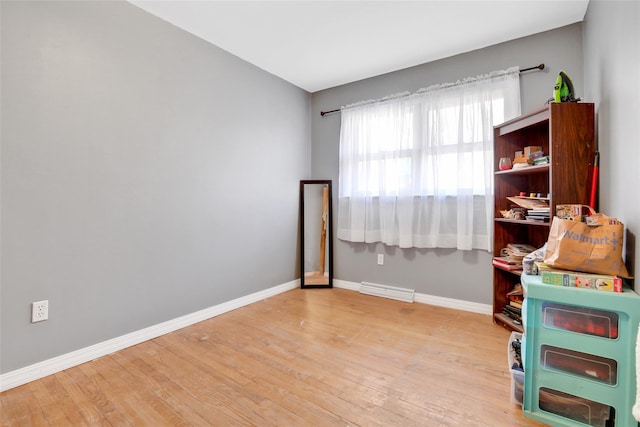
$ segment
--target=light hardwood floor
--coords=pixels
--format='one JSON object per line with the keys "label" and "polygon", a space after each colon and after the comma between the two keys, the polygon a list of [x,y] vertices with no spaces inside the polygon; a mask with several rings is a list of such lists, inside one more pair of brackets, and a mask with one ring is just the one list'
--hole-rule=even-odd
{"label": "light hardwood floor", "polygon": [[5,392],[0,395],[1,424],[6,426],[322,426],[538,426],[542,424],[524,418],[519,407],[510,403],[510,379],[506,352],[509,332],[493,324],[488,316],[420,304],[410,304],[364,295],[344,289],[296,289]]}

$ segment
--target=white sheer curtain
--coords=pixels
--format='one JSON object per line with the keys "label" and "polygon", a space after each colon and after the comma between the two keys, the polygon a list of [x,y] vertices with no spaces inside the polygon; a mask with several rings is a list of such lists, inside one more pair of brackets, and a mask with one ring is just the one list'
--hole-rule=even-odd
{"label": "white sheer curtain", "polygon": [[423,89],[414,94],[402,94],[379,100],[341,108],[341,123],[337,234],[340,239],[353,242],[380,242],[405,248],[411,247],[424,248],[491,249],[493,214],[493,148],[493,125],[520,115],[519,69],[514,67],[507,70]]}

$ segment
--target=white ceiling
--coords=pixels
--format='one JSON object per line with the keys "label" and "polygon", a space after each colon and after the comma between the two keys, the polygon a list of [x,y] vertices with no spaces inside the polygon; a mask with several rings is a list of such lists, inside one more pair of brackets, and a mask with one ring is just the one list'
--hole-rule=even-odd
{"label": "white ceiling", "polygon": [[480,0],[348,1],[251,1],[129,0],[135,5],[303,89],[312,92],[432,61],[582,21],[586,12],[589,0],[513,0],[491,1]]}

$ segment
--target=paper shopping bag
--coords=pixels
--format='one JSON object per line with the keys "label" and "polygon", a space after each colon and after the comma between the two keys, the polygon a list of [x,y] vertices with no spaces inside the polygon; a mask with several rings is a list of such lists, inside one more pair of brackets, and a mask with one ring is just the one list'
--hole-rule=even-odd
{"label": "paper shopping bag", "polygon": [[559,269],[628,277],[628,273],[622,258],[623,248],[624,225],[615,219],[600,214],[590,220],[593,225],[582,222],[563,219],[554,216],[551,226],[546,248],[544,263]]}

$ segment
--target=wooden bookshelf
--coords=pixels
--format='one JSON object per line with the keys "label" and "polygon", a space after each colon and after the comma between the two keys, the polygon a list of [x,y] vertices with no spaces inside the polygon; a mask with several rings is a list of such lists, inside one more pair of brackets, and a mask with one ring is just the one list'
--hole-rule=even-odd
{"label": "wooden bookshelf", "polygon": [[[506,198],[516,196],[522,192],[548,194],[551,218],[555,213],[555,206],[559,204],[588,204],[589,200],[591,177],[595,154],[595,124],[594,103],[552,103],[544,107],[494,127],[494,213],[494,231],[493,250],[494,256],[499,256],[501,249],[512,243],[524,243],[539,248],[545,244],[548,237],[550,222],[508,219],[502,218],[500,211],[510,209],[514,203]],[[493,272],[493,321],[508,329],[522,332],[522,326],[515,323],[501,312],[508,301],[506,295],[520,280],[520,272],[508,271],[495,266]],[[497,170],[499,158],[506,157],[513,159],[516,151],[521,151],[528,146],[541,146],[544,154],[549,156],[549,164],[539,165],[503,171]]]}

